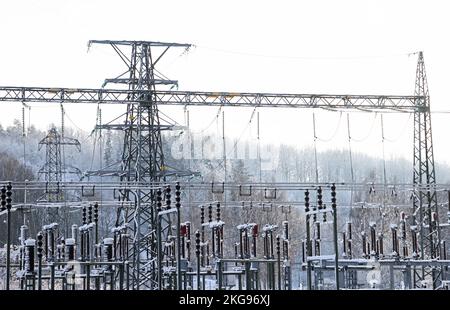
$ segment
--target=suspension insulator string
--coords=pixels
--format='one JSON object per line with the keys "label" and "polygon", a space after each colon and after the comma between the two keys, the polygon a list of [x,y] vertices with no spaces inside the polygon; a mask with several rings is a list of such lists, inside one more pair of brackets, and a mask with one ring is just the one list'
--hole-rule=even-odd
{"label": "suspension insulator string", "polygon": [[350,120],[349,113],[347,113],[347,128],[348,140],[349,158],[351,177],[352,186],[351,187],[350,207],[351,208],[353,204],[353,190],[354,192],[353,185],[355,183],[353,166],[352,153],[351,143],[352,137],[351,139]]}
{"label": "suspension insulator string", "polygon": [[382,150],[383,170],[383,179],[384,185],[383,202],[383,206],[385,206],[386,200],[387,182],[386,169],[385,150],[385,144],[384,127],[384,123],[383,116],[381,113],[381,134]]}
{"label": "suspension insulator string", "polygon": [[315,179],[316,183],[319,183],[318,168],[317,149],[317,142],[316,127],[316,123],[315,114],[314,112],[312,113],[313,119],[313,132],[314,150],[315,168]]}

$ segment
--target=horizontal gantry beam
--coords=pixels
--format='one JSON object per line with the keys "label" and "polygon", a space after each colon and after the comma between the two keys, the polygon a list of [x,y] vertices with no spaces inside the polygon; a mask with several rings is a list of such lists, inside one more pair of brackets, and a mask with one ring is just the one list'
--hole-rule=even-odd
{"label": "horizontal gantry beam", "polygon": [[[393,190],[398,191],[409,192],[415,190],[432,190],[441,191],[446,193],[450,190],[448,184],[421,185],[408,183],[383,184],[379,183],[332,183],[325,182],[321,183],[305,182],[294,182],[290,183],[284,182],[254,182],[250,183],[220,182],[181,181],[178,182],[183,189],[202,190],[217,192],[218,193],[224,190],[238,190],[242,192],[242,196],[248,196],[255,190],[291,190],[295,191],[304,190],[316,190],[320,187],[324,190],[329,190],[333,184],[336,186],[336,190],[340,191],[361,190],[375,190],[380,192],[384,190],[389,191]],[[10,181],[14,190],[44,190],[48,187],[57,187],[76,190],[84,188],[111,189],[118,188],[147,189],[152,189],[163,188],[169,185],[175,186],[176,182],[148,182],[128,181],[124,180],[120,181],[105,181],[101,182],[95,181],[74,181],[56,182],[34,181],[14,181],[0,180],[0,186],[5,185]]]}
{"label": "horizontal gantry beam", "polygon": [[136,91],[112,89],[90,89],[23,87],[0,87],[0,101],[13,102],[44,102],[67,103],[81,103],[126,104],[137,102],[142,104],[151,103],[150,100],[154,100],[159,105],[205,106],[276,107],[338,109],[355,109],[371,111],[376,110],[387,110],[401,112],[426,111],[430,108],[423,109],[424,98],[420,96],[394,96],[372,95],[333,95],[299,94],[253,93],[183,91],[171,91],[157,90],[151,94],[147,91]]}

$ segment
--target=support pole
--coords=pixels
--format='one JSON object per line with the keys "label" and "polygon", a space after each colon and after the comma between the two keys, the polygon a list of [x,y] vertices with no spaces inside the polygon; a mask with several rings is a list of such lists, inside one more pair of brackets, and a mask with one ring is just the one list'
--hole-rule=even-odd
{"label": "support pole", "polygon": [[200,259],[200,232],[197,230],[195,234],[196,240],[195,238],[196,245],[196,249],[197,267],[197,290],[200,290],[200,266],[201,268]]}
{"label": "support pole", "polygon": [[223,277],[222,266],[222,262],[219,257],[217,264],[217,272],[218,290],[221,290],[222,288]]}
{"label": "support pole", "polygon": [[[227,161],[226,148],[225,129],[225,111],[222,111],[222,130],[223,148],[223,152],[224,172],[224,181],[226,184],[227,180]],[[225,206],[227,202],[227,198],[226,191],[224,188],[223,195],[224,204]]]}
{"label": "support pole", "polygon": [[312,290],[312,279],[311,264],[309,260],[308,261],[308,257],[312,256],[311,238],[310,235],[310,217],[309,210],[310,212],[309,205],[309,192],[307,189],[304,194],[305,195],[304,200],[305,200],[306,226],[306,257],[307,279],[307,286],[308,290]]}
{"label": "support pole", "polygon": [[55,288],[55,265],[53,261],[51,262],[50,263],[50,290],[54,290]]}
{"label": "support pole", "polygon": [[42,255],[43,250],[42,246],[43,244],[43,240],[42,242],[43,236],[41,232],[40,231],[37,235],[37,248],[38,266],[38,290],[41,290],[42,288],[42,259],[43,253]]}
{"label": "support pole", "polygon": [[281,262],[280,245],[280,237],[278,234],[276,237],[276,243],[277,261],[277,275],[278,289],[281,290]]}
{"label": "support pole", "polygon": [[257,142],[258,152],[257,157],[258,155],[259,173],[259,182],[262,183],[262,163],[261,156],[260,137],[260,123],[259,110],[257,113]]}
{"label": "support pole", "polygon": [[[162,290],[162,242],[161,225],[160,223],[161,219],[159,215],[157,215],[157,228],[156,226],[157,232],[157,260],[158,288]],[[162,192],[160,188],[159,187],[156,193],[157,207],[157,211],[158,213],[162,211]]]}
{"label": "support pole", "polygon": [[180,243],[181,236],[180,232],[181,220],[180,208],[181,206],[180,199],[181,201],[180,195],[181,195],[179,182],[177,182],[176,185],[176,190],[175,195],[177,214],[177,289],[180,290],[182,289],[182,283],[181,262],[181,241]]}
{"label": "support pole", "polygon": [[337,224],[337,220],[336,199],[336,188],[334,182],[331,188],[331,189],[331,190],[333,219],[333,230],[334,240],[335,262],[335,272],[336,290],[340,290],[339,281],[339,264],[338,260],[339,256],[338,247],[338,239]]}
{"label": "support pole", "polygon": [[[11,204],[12,200],[11,195],[12,197],[12,187],[11,182],[8,182],[7,186],[6,187],[6,198],[7,220],[7,244],[6,271],[6,290],[10,290],[10,279],[11,267],[10,263],[11,245],[11,209],[12,205]],[[3,188],[2,190],[2,199],[3,197]]]}

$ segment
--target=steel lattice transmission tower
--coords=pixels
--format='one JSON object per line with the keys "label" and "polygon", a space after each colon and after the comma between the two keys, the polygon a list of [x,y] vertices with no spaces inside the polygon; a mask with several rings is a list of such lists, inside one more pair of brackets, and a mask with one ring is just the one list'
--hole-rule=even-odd
{"label": "steel lattice transmission tower", "polygon": [[[413,182],[415,189],[413,204],[414,209],[413,224],[417,226],[420,234],[420,242],[419,246],[421,259],[438,259],[440,255],[440,233],[438,207],[436,188],[436,181],[434,159],[432,136],[430,105],[430,99],[424,61],[423,53],[419,52],[415,83],[416,109],[414,113],[414,137]],[[416,271],[415,276],[420,280],[424,280],[431,277],[434,288],[438,279],[437,271],[429,272],[422,268],[420,271]]]}
{"label": "steel lattice transmission tower", "polygon": [[[71,145],[76,147],[80,152],[81,148],[80,143],[78,140],[61,136],[61,135],[54,126],[49,131],[47,135],[40,141],[38,149],[41,150],[44,145],[46,153],[45,158],[45,163],[38,172],[39,174],[43,176],[47,184],[47,187],[45,192],[39,201],[47,202],[51,203],[64,201],[66,197],[64,191],[60,188],[60,184],[63,180],[64,174],[76,174],[81,175],[81,171],[78,169],[64,164],[61,149],[63,145]],[[57,208],[54,209],[50,208],[48,213],[50,223],[58,220],[58,215]]]}
{"label": "steel lattice transmission tower", "polygon": [[[164,85],[173,87],[178,82],[168,79],[154,67],[171,47],[190,48],[190,44],[169,43],[145,41],[104,41],[92,40],[88,44],[110,44],[126,65],[127,70],[115,78],[105,80],[105,85],[111,83],[127,85],[129,92],[127,107],[124,124],[105,124],[96,127],[100,129],[118,129],[124,131],[124,140],[121,164],[119,175],[123,184],[135,182],[144,182],[149,185],[149,190],[142,190],[132,191],[123,186],[120,199],[124,202],[135,202],[130,206],[118,208],[116,227],[126,225],[127,232],[132,238],[133,245],[127,257],[132,264],[132,283],[134,289],[146,288],[153,289],[158,289],[157,254],[157,223],[155,193],[155,188],[151,188],[152,183],[164,182],[168,176],[179,176],[187,173],[180,173],[168,167],[164,159],[161,131],[173,129],[174,125],[167,117],[161,117],[155,92],[157,85]],[[171,228],[170,219],[162,217],[161,229],[163,238],[168,235]]]}

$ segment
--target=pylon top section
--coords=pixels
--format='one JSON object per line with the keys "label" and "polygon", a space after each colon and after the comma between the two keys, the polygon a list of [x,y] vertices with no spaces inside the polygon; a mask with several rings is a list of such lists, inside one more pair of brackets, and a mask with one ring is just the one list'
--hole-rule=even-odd
{"label": "pylon top section", "polygon": [[[155,66],[171,47],[183,47],[188,51],[192,44],[173,43],[150,41],[102,40],[90,40],[88,44],[89,48],[93,44],[101,44],[110,45],[115,51],[128,68],[126,72],[122,73],[116,77],[105,79],[103,87],[110,83],[128,85],[129,88],[134,90],[139,89],[146,89],[154,87],[156,85],[167,85],[178,86],[178,81],[169,79],[164,75],[155,69]],[[157,47],[158,53],[156,56],[153,51]]]}
{"label": "pylon top section", "polygon": [[123,45],[144,45],[158,47],[183,47],[188,48],[192,46],[192,44],[180,43],[167,42],[149,41],[140,41],[118,40],[91,40],[88,42],[88,46],[90,46],[93,44],[102,44]]}
{"label": "pylon top section", "polygon": [[429,97],[429,92],[426,73],[424,61],[423,53],[421,50],[419,53],[417,67],[416,71],[415,94],[416,96],[420,96],[424,98],[422,99],[418,99],[416,105],[418,106],[422,106],[429,107],[430,102]]}
{"label": "pylon top section", "polygon": [[48,133],[39,143],[39,150],[41,149],[43,145],[74,145],[79,150],[77,151],[81,151],[81,146],[80,142],[76,139],[64,137],[62,137],[55,127],[52,127],[48,132]]}

